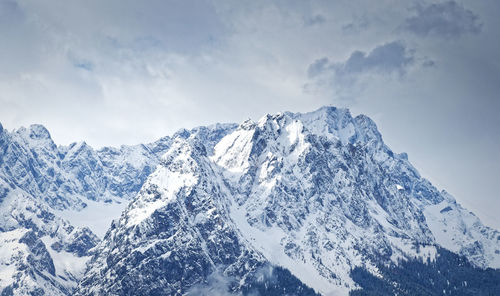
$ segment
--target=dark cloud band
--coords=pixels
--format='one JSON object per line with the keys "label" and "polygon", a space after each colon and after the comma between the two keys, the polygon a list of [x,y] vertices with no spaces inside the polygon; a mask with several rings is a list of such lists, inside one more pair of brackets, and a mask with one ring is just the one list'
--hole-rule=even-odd
{"label": "dark cloud band", "polygon": [[415,15],[407,18],[403,27],[406,30],[420,36],[435,36],[447,38],[456,38],[468,33],[476,34],[480,32],[482,26],[477,15],[463,6],[454,1],[446,1],[448,2],[430,4],[425,6],[420,4],[414,7]]}
{"label": "dark cloud band", "polygon": [[406,72],[407,67],[414,63],[414,51],[408,49],[401,41],[394,41],[377,46],[369,54],[359,50],[352,52],[349,58],[343,62],[331,62],[325,57],[317,60],[308,67],[308,74],[309,78],[314,78],[324,74],[333,74],[337,78],[359,75],[364,73],[373,72],[381,74],[388,74],[396,72],[402,75]]}

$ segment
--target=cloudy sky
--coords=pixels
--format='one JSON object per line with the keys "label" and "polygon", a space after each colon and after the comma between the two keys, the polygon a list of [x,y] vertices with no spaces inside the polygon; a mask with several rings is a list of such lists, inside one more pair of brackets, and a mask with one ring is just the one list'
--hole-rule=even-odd
{"label": "cloudy sky", "polygon": [[499,210],[500,148],[500,40],[498,36],[500,3],[496,0],[472,1],[245,1],[132,1],[0,0],[0,122],[9,130],[34,123],[43,123],[59,145],[82,140],[96,147],[153,141],[180,128],[220,122],[237,122],[280,111],[309,111],[324,105],[349,107],[354,115],[365,113],[376,121],[388,145],[396,152],[407,152],[414,165],[440,189],[446,189],[488,224],[500,228]]}

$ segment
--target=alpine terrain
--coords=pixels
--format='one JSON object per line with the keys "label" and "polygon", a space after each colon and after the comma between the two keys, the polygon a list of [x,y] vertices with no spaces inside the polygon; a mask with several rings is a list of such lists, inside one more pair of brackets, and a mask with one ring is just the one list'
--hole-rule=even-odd
{"label": "alpine terrain", "polygon": [[393,295],[500,295],[500,232],[483,225],[475,215],[464,208],[447,192],[438,190],[417,172],[404,153],[395,153],[385,144],[374,122],[364,115],[353,117],[347,109],[325,107],[310,113],[282,113],[265,116],[256,122],[248,120],[240,124],[220,124],[181,131],[152,143],[95,150],[84,142],[58,147],[43,126],[34,125],[9,132],[0,127],[0,295]]}

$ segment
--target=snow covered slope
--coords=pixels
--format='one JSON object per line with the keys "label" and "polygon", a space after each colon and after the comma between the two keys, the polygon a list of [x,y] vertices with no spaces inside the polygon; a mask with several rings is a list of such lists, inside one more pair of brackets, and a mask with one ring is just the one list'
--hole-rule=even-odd
{"label": "snow covered slope", "polygon": [[90,257],[92,248],[96,246],[99,240],[88,228],[80,228],[71,226],[68,222],[57,217],[51,210],[24,191],[13,184],[9,184],[1,180],[0,187],[3,192],[3,198],[0,209],[0,289],[3,295],[70,295],[85,271],[86,264]]}
{"label": "snow covered slope", "polygon": [[373,121],[362,115],[353,118],[348,110],[326,107],[310,113],[288,113],[265,116],[257,122],[247,121],[224,136],[207,142],[196,133],[179,133],[171,139],[172,143],[155,172],[151,174],[137,196],[113,225],[98,248],[78,289],[78,295],[134,295],[134,291],[152,295],[161,291],[177,295],[188,293],[200,284],[207,284],[213,274],[221,274],[228,278],[227,291],[242,292],[255,285],[262,266],[280,267],[290,272],[289,281],[298,280],[306,286],[293,286],[306,292],[307,286],[324,295],[346,294],[356,286],[349,273],[353,267],[361,266],[377,274],[377,264],[416,257],[433,260],[438,245],[465,256],[477,266],[500,268],[500,233],[481,224],[477,218],[460,207],[450,195],[440,192],[418,173],[408,160],[406,154],[394,154],[384,143]]}

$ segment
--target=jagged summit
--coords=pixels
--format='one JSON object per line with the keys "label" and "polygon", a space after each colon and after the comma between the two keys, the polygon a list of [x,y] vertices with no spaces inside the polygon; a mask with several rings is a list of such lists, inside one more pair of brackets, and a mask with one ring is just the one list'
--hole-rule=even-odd
{"label": "jagged summit", "polygon": [[14,131],[14,133],[19,135],[21,137],[27,141],[48,141],[52,142],[53,141],[51,137],[50,133],[43,125],[39,124],[33,124],[28,127],[22,127]]}
{"label": "jagged summit", "polygon": [[33,138],[38,138],[38,139],[42,138],[46,139],[51,138],[51,136],[48,130],[43,125],[39,124],[33,124],[29,126],[30,137]]}

